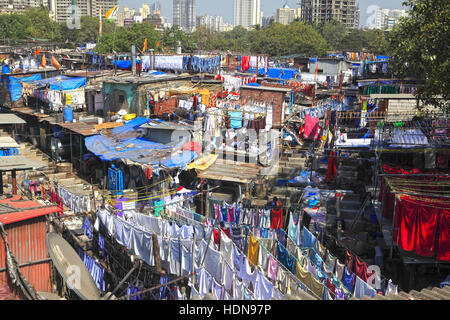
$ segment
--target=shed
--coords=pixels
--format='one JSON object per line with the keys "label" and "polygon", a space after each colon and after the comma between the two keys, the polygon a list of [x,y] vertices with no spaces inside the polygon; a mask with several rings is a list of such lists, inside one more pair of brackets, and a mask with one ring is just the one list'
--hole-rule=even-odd
{"label": "shed", "polygon": [[289,106],[293,101],[291,94],[293,91],[292,89],[284,88],[280,88],[260,86],[244,86],[240,88],[240,96],[242,105],[253,102],[262,103],[267,103],[272,105],[272,126],[275,130],[281,128],[284,120],[284,116],[286,112],[284,105],[285,100],[287,95],[289,94]]}
{"label": "shed", "polygon": [[[22,274],[34,288],[37,292],[52,292],[51,273],[51,262],[46,245],[45,239],[47,232],[47,223],[46,216],[52,214],[60,212],[60,208],[53,206],[46,206],[34,201],[30,201],[16,195],[11,197],[0,200],[0,223],[4,225],[6,235],[10,250],[16,259]],[[9,279],[7,265],[7,246],[4,238],[0,236],[0,283],[7,284],[9,288],[17,298],[22,298],[22,294],[14,292]]]}

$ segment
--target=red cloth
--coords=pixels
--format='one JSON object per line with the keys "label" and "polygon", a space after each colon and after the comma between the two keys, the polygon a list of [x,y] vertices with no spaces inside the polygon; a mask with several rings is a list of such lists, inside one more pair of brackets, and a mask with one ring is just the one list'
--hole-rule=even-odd
{"label": "red cloth", "polygon": [[334,152],[330,152],[330,155],[328,159],[328,169],[326,178],[326,182],[328,183],[336,176],[336,172],[337,158]]}
{"label": "red cloth", "polygon": [[198,154],[201,154],[202,152],[202,148],[199,143],[193,141],[185,143],[182,147],[182,150],[193,151],[194,151]]}
{"label": "red cloth", "polygon": [[422,206],[415,204],[415,208],[417,213],[417,233],[415,251],[418,254],[427,257],[433,257],[435,253],[435,249],[436,237],[438,225],[439,213],[439,209],[428,206]]}
{"label": "red cloth", "polygon": [[365,282],[367,282],[368,275],[367,274],[367,264],[364,262],[360,262],[357,256],[355,256],[355,274],[359,277]]}
{"label": "red cloth", "polygon": [[398,234],[397,243],[403,250],[410,251],[414,251],[415,247],[415,243],[417,231],[417,213],[414,207],[403,201],[398,201],[397,205],[400,209],[396,213],[400,216],[395,220],[399,222],[399,226]]}
{"label": "red cloth", "polygon": [[439,238],[437,252],[437,259],[443,261],[450,262],[450,210],[443,210],[440,215],[439,228]]}
{"label": "red cloth", "polygon": [[334,301],[335,298],[335,292],[336,286],[330,282],[330,281],[327,277],[326,282],[326,286],[329,290],[330,295]]}
{"label": "red cloth", "polygon": [[305,125],[304,138],[307,139],[317,139],[317,137],[319,133],[319,118],[310,117],[310,116],[306,114],[305,117]]}
{"label": "red cloth", "polygon": [[354,257],[348,250],[346,250],[345,263],[345,267],[346,265],[347,269],[350,273],[354,273],[353,269],[353,265]]}
{"label": "red cloth", "polygon": [[222,230],[228,237],[229,238],[231,239],[230,228],[222,228]]}
{"label": "red cloth", "polygon": [[436,249],[435,247],[438,224],[438,216],[442,209],[433,207],[428,203],[416,200],[410,201],[407,197],[403,197],[402,200],[397,202],[398,209],[396,214],[395,225],[398,229],[398,237],[394,238],[403,250],[408,251],[414,251],[416,254],[427,257],[433,257]]}
{"label": "red cloth", "polygon": [[250,58],[252,57],[248,56],[242,56],[242,71],[247,71],[250,67]]}
{"label": "red cloth", "polygon": [[220,231],[215,228],[213,230],[214,239],[214,243],[218,245],[220,244]]}
{"label": "red cloth", "polygon": [[283,211],[281,207],[278,211],[275,211],[272,207],[271,212],[271,229],[278,229],[282,228],[282,213]]}

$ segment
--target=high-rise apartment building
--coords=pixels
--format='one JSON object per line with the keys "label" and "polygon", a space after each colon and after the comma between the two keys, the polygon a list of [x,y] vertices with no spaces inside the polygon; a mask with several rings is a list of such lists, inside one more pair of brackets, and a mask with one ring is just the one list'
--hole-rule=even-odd
{"label": "high-rise apartment building", "polygon": [[173,25],[178,25],[182,29],[188,32],[194,31],[196,27],[196,0],[173,0]]}
{"label": "high-rise apartment building", "polygon": [[10,13],[17,12],[21,12],[29,8],[37,8],[41,6],[48,8],[49,6],[49,1],[47,0],[0,0],[0,11],[5,13],[10,12]]}
{"label": "high-rise apartment building", "polygon": [[262,25],[262,17],[260,0],[234,0],[234,26],[242,26],[245,28],[250,28],[256,25]]}
{"label": "high-rise apartment building", "polygon": [[223,17],[219,16],[214,16],[204,15],[202,16],[198,16],[197,19],[197,27],[204,26],[212,30],[213,31],[220,32],[224,31],[225,26]]}
{"label": "high-rise apartment building", "polygon": [[150,11],[150,7],[148,5],[144,4],[143,4],[141,9],[140,7],[140,14],[143,18],[144,19],[145,19],[149,16],[151,12]]}
{"label": "high-rise apartment building", "polygon": [[[77,14],[81,16],[91,16],[98,17],[100,16],[105,17],[106,13],[112,8],[118,4],[118,0],[75,0],[75,5],[78,11]],[[48,6],[50,11],[50,15],[56,22],[61,23],[65,23],[72,15],[72,0],[48,0]]]}
{"label": "high-rise apartment building", "polygon": [[162,7],[160,1],[158,1],[154,2],[151,6],[150,4],[150,8],[151,14],[161,14],[161,11]]}
{"label": "high-rise apartment building", "polygon": [[329,22],[333,20],[340,22],[349,28],[359,28],[359,18],[360,14],[359,7],[355,0],[301,0],[301,20],[307,22],[319,23],[324,22]]}
{"label": "high-rise apartment building", "polygon": [[281,8],[277,9],[276,20],[276,22],[281,24],[288,25],[294,21],[297,17],[297,11],[296,9],[292,9],[288,6],[286,1],[286,4]]}
{"label": "high-rise apartment building", "polygon": [[397,9],[386,9],[380,8],[377,10],[376,19],[376,24],[375,28],[378,29],[384,29],[391,30],[394,26],[403,17],[407,17],[409,13],[405,10]]}

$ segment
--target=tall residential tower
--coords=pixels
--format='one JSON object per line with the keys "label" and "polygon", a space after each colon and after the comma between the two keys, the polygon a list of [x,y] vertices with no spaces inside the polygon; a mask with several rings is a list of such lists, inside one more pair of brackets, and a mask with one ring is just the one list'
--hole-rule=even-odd
{"label": "tall residential tower", "polygon": [[173,25],[178,25],[182,29],[188,32],[194,31],[196,27],[196,0],[173,0]]}
{"label": "tall residential tower", "polygon": [[234,26],[242,26],[245,28],[250,28],[256,25],[262,25],[262,18],[260,0],[234,0]]}

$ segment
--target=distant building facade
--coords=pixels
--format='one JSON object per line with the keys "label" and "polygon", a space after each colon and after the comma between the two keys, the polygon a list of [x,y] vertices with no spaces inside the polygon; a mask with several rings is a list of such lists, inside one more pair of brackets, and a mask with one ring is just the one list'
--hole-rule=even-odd
{"label": "distant building facade", "polygon": [[360,16],[360,12],[359,7],[355,0],[301,0],[301,20],[305,22],[320,23],[335,20],[340,22],[349,28],[359,28]]}
{"label": "distant building facade", "polygon": [[395,26],[393,25],[397,24],[402,17],[407,17],[409,13],[405,10],[397,9],[386,9],[380,8],[377,10],[376,19],[376,24],[375,28],[378,29],[385,29],[390,30]]}
{"label": "distant building facade", "polygon": [[189,32],[193,32],[196,27],[196,0],[173,0],[173,26],[177,25],[183,30]]}
{"label": "distant building facade", "polygon": [[292,9],[286,4],[281,8],[277,9],[276,20],[275,19],[276,22],[284,25],[288,25],[294,21],[297,17],[297,11],[296,9]]}
{"label": "distant building facade", "polygon": [[241,26],[245,28],[250,28],[256,25],[262,25],[262,17],[260,0],[234,0],[234,26]]}

